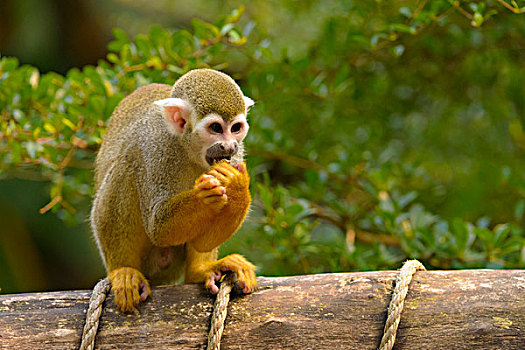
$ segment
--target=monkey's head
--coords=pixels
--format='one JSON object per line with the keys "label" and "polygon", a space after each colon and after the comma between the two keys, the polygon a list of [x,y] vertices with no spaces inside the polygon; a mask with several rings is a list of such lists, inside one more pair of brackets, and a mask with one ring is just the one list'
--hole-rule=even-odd
{"label": "monkey's head", "polygon": [[224,159],[235,161],[236,155],[242,159],[242,141],[246,135],[249,128],[246,117],[247,111],[254,103],[251,99],[243,95],[242,91],[232,78],[221,72],[210,69],[196,69],[187,73],[177,80],[172,89],[170,98],[153,102],[162,107],[169,132],[183,140],[182,144],[187,148],[188,155],[205,167],[209,167],[214,163]]}

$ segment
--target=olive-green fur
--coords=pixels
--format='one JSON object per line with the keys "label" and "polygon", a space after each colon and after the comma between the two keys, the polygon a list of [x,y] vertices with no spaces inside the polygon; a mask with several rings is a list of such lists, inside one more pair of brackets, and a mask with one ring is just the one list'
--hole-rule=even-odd
{"label": "olive-green fur", "polygon": [[151,84],[139,88],[122,100],[114,112],[107,127],[107,132],[96,160],[95,173],[95,188],[97,189],[107,171],[107,169],[115,159],[121,156],[121,147],[127,143],[127,139],[138,131],[135,124],[146,116],[157,114],[159,125],[163,118],[159,108],[152,103],[155,101],[169,97],[171,86],[163,84]]}
{"label": "olive-green fur", "polygon": [[233,79],[227,75],[221,72],[209,69],[197,69],[189,72],[176,81],[171,92],[171,97],[176,98],[180,98],[190,102],[198,116],[205,116],[212,113],[220,115],[227,121],[240,114],[244,114],[246,109],[243,97],[243,93]]}

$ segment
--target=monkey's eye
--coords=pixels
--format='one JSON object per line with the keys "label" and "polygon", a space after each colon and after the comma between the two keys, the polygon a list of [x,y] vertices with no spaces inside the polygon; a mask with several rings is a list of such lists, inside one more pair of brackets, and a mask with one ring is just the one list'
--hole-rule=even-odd
{"label": "monkey's eye", "polygon": [[231,132],[234,133],[239,132],[241,130],[242,124],[240,123],[235,123],[231,128]]}
{"label": "monkey's eye", "polygon": [[223,131],[222,127],[219,123],[215,122],[216,123],[212,123],[209,127],[210,130],[215,133],[222,133]]}

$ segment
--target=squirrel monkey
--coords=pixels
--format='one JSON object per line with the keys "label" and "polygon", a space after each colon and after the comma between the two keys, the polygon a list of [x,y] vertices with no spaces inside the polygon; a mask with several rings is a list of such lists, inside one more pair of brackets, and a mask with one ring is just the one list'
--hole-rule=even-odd
{"label": "squirrel monkey", "polygon": [[244,95],[234,80],[224,73],[209,69],[197,69],[189,72],[177,80],[174,85],[151,84],[140,88],[124,99],[116,108],[109,122],[107,133],[95,162],[95,180],[96,192],[91,213],[91,225],[112,286],[116,305],[124,312],[131,312],[151,294],[149,280],[153,285],[178,282],[184,276],[185,283],[203,283],[213,294],[218,292],[217,283],[225,272],[234,272],[244,293],[252,293],[256,284],[255,267],[241,255],[233,254],[217,261],[217,248],[238,230],[247,214],[251,200],[249,192],[249,178],[243,158],[243,141],[248,131],[247,112],[254,102]]}

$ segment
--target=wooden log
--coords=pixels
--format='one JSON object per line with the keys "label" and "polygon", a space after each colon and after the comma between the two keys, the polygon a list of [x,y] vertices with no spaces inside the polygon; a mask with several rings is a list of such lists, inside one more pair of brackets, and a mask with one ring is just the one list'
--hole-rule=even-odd
{"label": "wooden log", "polygon": [[[396,274],[393,270],[376,272],[344,273],[272,278],[258,277],[259,286],[253,295],[233,297],[229,307],[221,349],[376,349],[379,344]],[[525,349],[525,270],[465,270],[417,272],[410,286],[398,332],[395,349]],[[153,288],[153,298],[140,306],[140,315],[124,315],[116,310],[111,297],[107,299],[96,341],[96,349],[203,349],[206,343],[212,309],[213,297],[199,285],[184,285]],[[79,345],[90,291],[0,295],[0,349],[76,349]]]}

